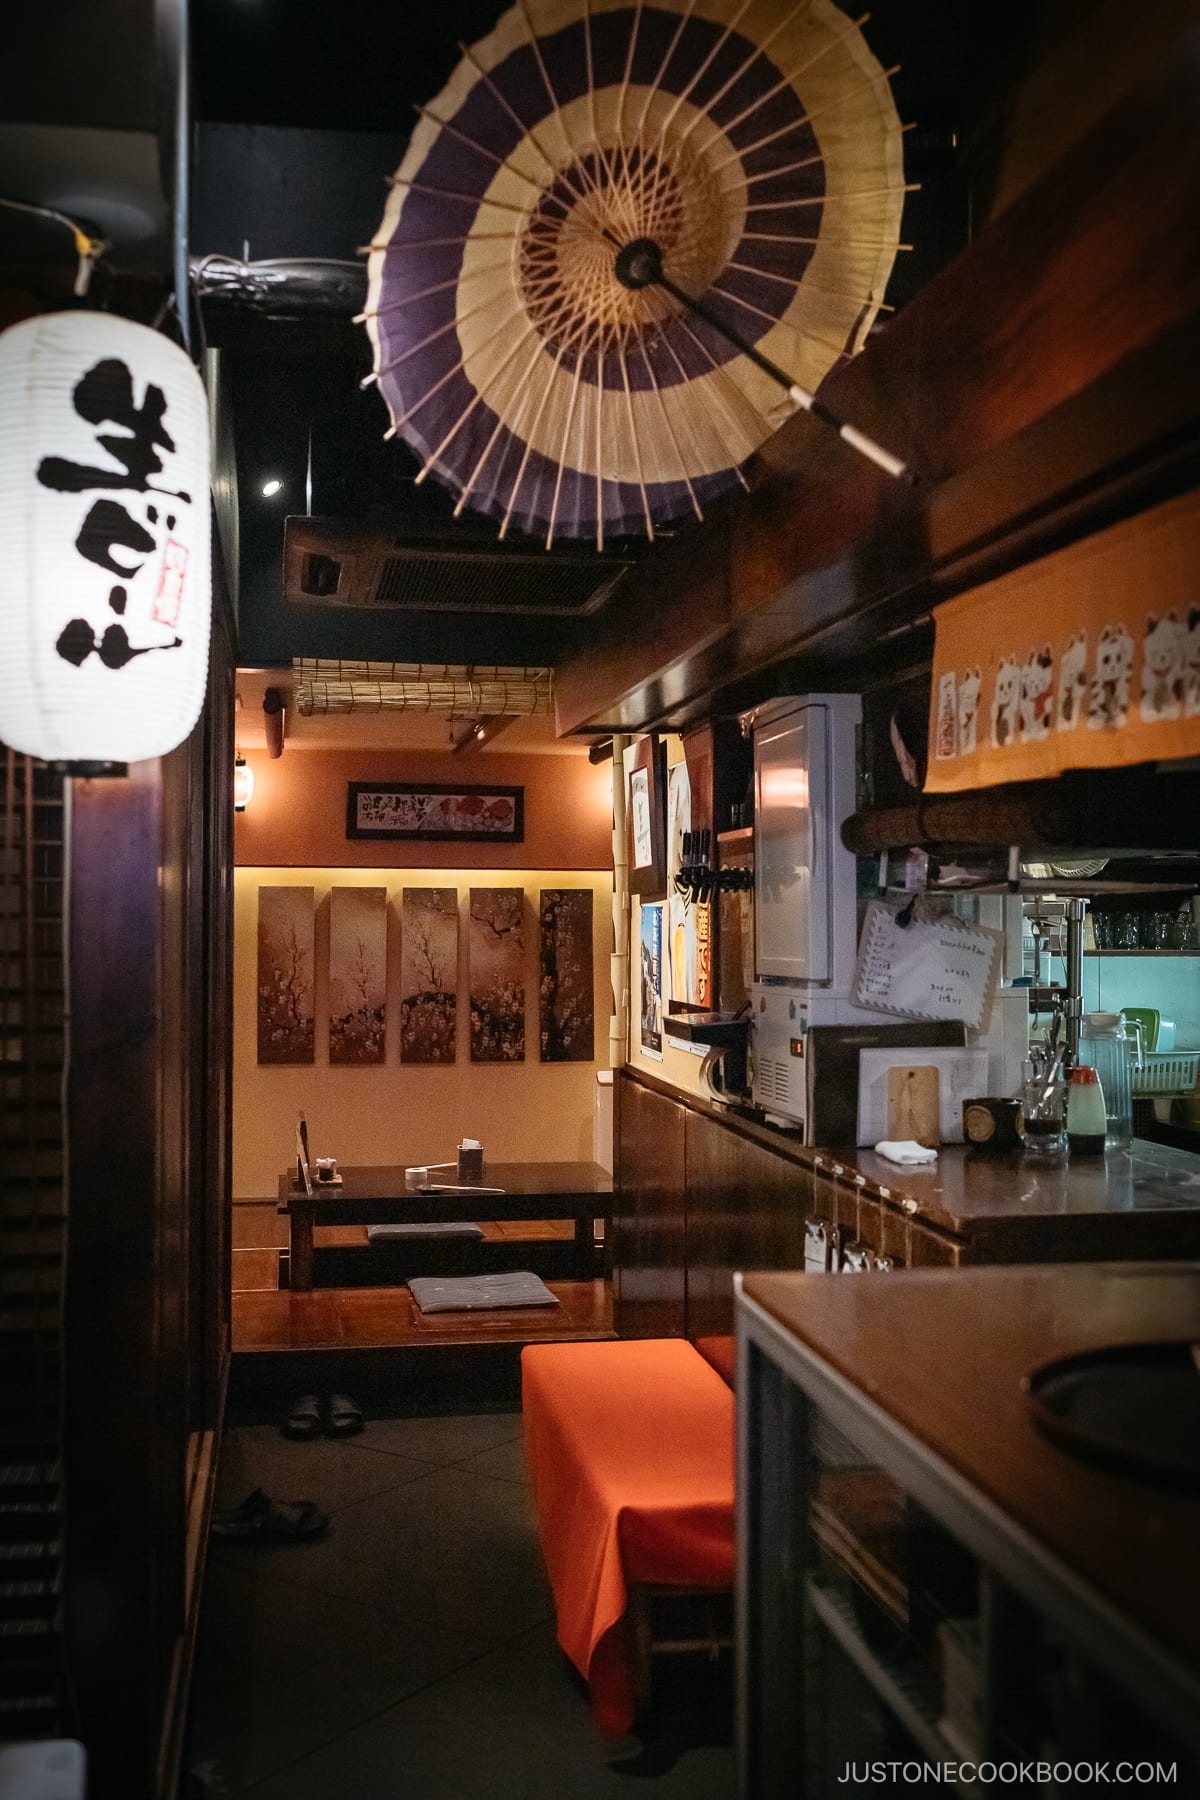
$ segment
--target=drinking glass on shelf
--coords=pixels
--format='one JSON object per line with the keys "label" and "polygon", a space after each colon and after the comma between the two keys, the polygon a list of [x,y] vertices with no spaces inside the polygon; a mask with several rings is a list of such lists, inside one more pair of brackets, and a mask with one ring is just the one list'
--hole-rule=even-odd
{"label": "drinking glass on shelf", "polygon": [[1174,915],[1170,938],[1170,947],[1179,950],[1189,950],[1197,947],[1192,904],[1191,900],[1185,900]]}
{"label": "drinking glass on shelf", "polygon": [[1113,915],[1113,948],[1133,949],[1138,947],[1139,940],[1138,925],[1139,914],[1131,912],[1121,912]]}
{"label": "drinking glass on shelf", "polygon": [[1153,947],[1157,949],[1165,949],[1171,946],[1172,934],[1175,921],[1175,915],[1167,911],[1157,911],[1152,915],[1153,939]]}
{"label": "drinking glass on shelf", "polygon": [[1097,950],[1110,948],[1112,944],[1112,927],[1114,915],[1104,912],[1093,910],[1091,915],[1094,943]]}

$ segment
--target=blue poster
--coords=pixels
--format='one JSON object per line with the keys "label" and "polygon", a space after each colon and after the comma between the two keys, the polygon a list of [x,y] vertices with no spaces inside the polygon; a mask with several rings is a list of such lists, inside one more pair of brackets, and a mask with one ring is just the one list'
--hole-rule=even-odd
{"label": "blue poster", "polygon": [[640,911],[640,1019],[641,1047],[644,1055],[661,1060],[663,1055],[662,949],[663,945],[663,904],[642,904]]}

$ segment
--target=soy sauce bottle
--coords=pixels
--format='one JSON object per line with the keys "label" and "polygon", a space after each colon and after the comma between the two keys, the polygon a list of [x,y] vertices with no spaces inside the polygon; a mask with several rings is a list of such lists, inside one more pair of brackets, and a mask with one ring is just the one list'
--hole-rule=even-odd
{"label": "soy sauce bottle", "polygon": [[1106,1104],[1097,1071],[1089,1065],[1078,1065],[1071,1073],[1067,1102],[1067,1132],[1069,1151],[1072,1156],[1104,1155],[1107,1127]]}

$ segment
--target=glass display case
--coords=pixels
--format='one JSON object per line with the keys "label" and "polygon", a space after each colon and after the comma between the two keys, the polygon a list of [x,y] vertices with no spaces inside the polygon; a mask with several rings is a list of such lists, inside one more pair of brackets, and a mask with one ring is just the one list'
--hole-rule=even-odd
{"label": "glass display case", "polygon": [[[1077,1765],[1107,1766],[1112,1780],[1119,1763],[1137,1766],[1139,1793],[1200,1793],[1200,1672],[1162,1664],[1162,1657],[995,1502],[948,1467],[912,1423],[885,1415],[875,1396],[824,1360],[739,1288],[739,1733],[743,1800],[826,1800],[834,1794],[921,1791],[935,1779],[943,1791],[978,1794],[1000,1779],[1002,1792],[1056,1797],[1079,1792]],[[1138,1548],[1114,1534],[1112,1555],[1137,1557]],[[797,1277],[752,1277],[752,1284],[796,1283]],[[1151,1495],[1145,1528],[1155,1530]]]}

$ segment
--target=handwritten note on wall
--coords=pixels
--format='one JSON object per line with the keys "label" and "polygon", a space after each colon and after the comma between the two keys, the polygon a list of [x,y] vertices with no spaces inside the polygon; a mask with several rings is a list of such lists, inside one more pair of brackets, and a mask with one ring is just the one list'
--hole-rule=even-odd
{"label": "handwritten note on wall", "polygon": [[860,942],[853,997],[858,1005],[919,1019],[960,1021],[974,1030],[985,1027],[999,970],[1004,938],[1000,931],[967,923],[952,916],[900,926],[895,911],[875,901],[868,908]]}

